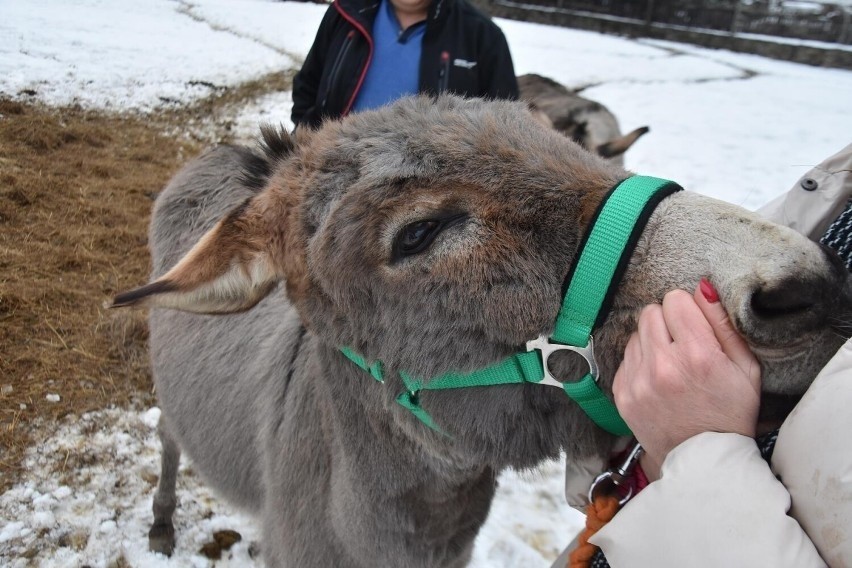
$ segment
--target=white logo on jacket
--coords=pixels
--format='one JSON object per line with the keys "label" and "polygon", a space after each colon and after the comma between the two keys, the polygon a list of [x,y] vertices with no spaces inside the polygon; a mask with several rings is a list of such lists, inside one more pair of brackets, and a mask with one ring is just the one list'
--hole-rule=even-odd
{"label": "white logo on jacket", "polygon": [[469,61],[462,59],[458,58],[454,60],[453,64],[458,67],[462,67],[466,69],[471,69],[478,63],[475,61]]}

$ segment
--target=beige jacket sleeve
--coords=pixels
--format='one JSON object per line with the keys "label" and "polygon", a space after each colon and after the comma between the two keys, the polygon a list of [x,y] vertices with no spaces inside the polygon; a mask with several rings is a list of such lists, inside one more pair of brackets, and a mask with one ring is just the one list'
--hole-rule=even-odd
{"label": "beige jacket sleeve", "polygon": [[797,519],[825,560],[833,568],[852,567],[852,340],[848,340],[823,370],[782,426],[772,458],[772,468],[786,488],[792,500],[791,516]]}
{"label": "beige jacket sleeve", "polygon": [[802,176],[791,189],[757,211],[764,217],[791,228],[805,235],[812,240],[817,240],[823,235],[830,224],[844,209],[846,201],[852,193],[852,143]]}
{"label": "beige jacket sleeve", "polygon": [[760,456],[753,440],[736,434],[705,433],[691,438],[673,450],[663,464],[661,479],[649,485],[590,540],[602,548],[612,567],[688,566],[696,568],[726,566],[816,567],[828,565],[833,568],[852,567],[852,437],[852,339],[845,344],[823,370],[781,428],[772,461],[773,472]]}
{"label": "beige jacket sleeve", "polygon": [[789,494],[761,457],[753,439],[736,434],[704,433],[687,440],[671,452],[663,464],[661,479],[649,485],[631,501],[589,541],[602,548],[612,568],[677,567],[703,568],[761,566],[780,568],[805,568],[825,566],[811,541],[796,521],[787,515],[791,503]]}

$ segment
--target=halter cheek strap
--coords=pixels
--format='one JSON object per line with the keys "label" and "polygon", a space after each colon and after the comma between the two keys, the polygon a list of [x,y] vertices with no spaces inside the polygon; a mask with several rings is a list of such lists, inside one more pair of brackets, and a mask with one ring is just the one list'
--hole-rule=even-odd
{"label": "halter cheek strap", "polygon": [[[615,435],[623,436],[631,434],[612,401],[598,387],[598,369],[594,354],[592,331],[601,325],[606,318],[614,296],[639,237],[653,211],[662,199],[683,188],[673,182],[648,176],[633,176],[616,185],[601,203],[592,221],[566,279],[562,304],[552,333],[527,342],[526,351],[517,353],[493,365],[468,373],[449,373],[426,380],[414,377],[403,371],[399,373],[406,388],[395,400],[436,432],[446,434],[420,405],[422,391],[528,383],[548,385],[562,389],[598,426]],[[574,351],[586,359],[589,371],[577,381],[558,381],[550,372],[547,363],[551,353],[562,350]],[[372,375],[378,382],[384,382],[384,369],[381,361],[368,362],[348,347],[340,351],[355,364]]]}

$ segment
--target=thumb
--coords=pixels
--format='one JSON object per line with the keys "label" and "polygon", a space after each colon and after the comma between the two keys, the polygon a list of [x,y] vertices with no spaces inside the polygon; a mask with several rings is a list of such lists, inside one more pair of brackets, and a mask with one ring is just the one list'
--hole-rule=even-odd
{"label": "thumb", "polygon": [[718,293],[711,283],[706,278],[702,278],[695,292],[694,297],[697,304],[712,328],[715,336],[723,351],[736,365],[750,376],[754,375],[753,370],[758,366],[758,362],[747,344],[734,327],[727,313],[719,301]]}

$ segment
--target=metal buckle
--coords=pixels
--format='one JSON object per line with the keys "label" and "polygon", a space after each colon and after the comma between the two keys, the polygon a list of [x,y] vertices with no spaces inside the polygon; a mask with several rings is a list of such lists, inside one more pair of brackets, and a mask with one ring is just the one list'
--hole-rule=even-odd
{"label": "metal buckle", "polygon": [[598,367],[594,355],[594,338],[590,336],[587,346],[583,347],[578,347],[570,345],[555,343],[551,343],[547,335],[542,335],[537,338],[526,342],[526,348],[528,352],[538,349],[541,353],[544,372],[544,377],[538,384],[548,385],[563,388],[563,382],[557,380],[550,372],[548,365],[548,359],[553,352],[566,350],[574,352],[582,356],[586,361],[589,366],[589,373],[597,383],[598,377]]}
{"label": "metal buckle", "polygon": [[608,470],[597,476],[593,482],[589,490],[588,497],[590,503],[594,501],[596,493],[603,490],[603,483],[607,481],[613,486],[608,489],[611,492],[620,488],[626,487],[628,492],[619,499],[619,505],[622,506],[633,496],[633,486],[627,483],[627,480],[644,452],[642,446],[637,442],[628,454],[623,463],[619,466]]}

